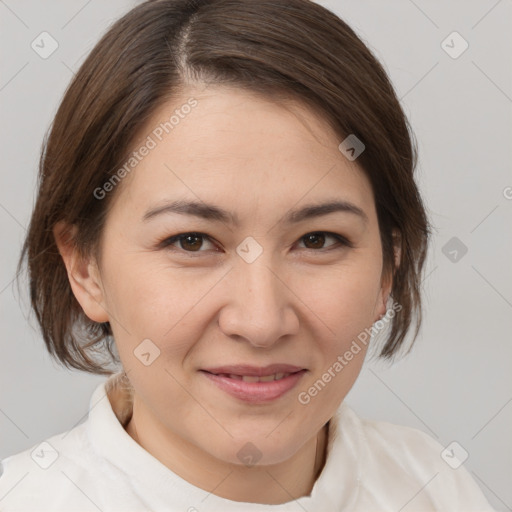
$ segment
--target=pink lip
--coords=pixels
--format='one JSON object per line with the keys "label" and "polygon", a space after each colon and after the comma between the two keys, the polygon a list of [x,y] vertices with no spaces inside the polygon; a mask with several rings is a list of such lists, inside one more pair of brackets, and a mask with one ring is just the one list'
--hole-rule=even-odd
{"label": "pink lip", "polygon": [[[200,371],[208,378],[220,389],[234,397],[247,402],[254,403],[263,403],[275,400],[294,388],[307,370],[299,369],[300,370],[282,379],[268,382],[247,382],[225,376],[226,373],[231,373],[236,375],[240,375],[238,372],[221,372],[225,375],[217,375],[204,370]],[[289,373],[289,371],[273,371],[259,376],[270,375],[274,373]],[[252,375],[249,373],[242,373],[241,375]]]}

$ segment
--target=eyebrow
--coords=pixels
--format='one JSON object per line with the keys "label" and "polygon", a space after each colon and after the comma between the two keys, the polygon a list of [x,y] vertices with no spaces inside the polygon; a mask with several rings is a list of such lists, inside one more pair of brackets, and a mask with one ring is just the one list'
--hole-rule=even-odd
{"label": "eyebrow", "polygon": [[[159,205],[149,209],[142,218],[143,223],[163,214],[177,214],[193,216],[210,221],[228,223],[239,227],[240,223],[237,215],[230,212],[215,205],[202,202],[192,201],[179,200],[171,202],[167,201]],[[311,204],[288,212],[279,223],[290,224],[298,223],[305,220],[316,218],[336,212],[348,213],[357,216],[365,223],[369,222],[368,216],[361,208],[345,200],[335,200],[319,204]]]}

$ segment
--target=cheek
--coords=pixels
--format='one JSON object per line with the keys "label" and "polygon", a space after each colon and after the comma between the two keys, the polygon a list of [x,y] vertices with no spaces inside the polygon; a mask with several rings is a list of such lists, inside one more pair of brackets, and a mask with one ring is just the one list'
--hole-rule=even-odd
{"label": "cheek", "polygon": [[131,324],[140,332],[144,329],[149,329],[156,335],[160,324],[168,327],[173,324],[173,319],[182,317],[193,302],[199,300],[200,287],[201,280],[197,281],[195,287],[186,282],[186,271],[182,269],[174,269],[157,262],[148,254],[142,254],[135,257],[119,258],[110,264],[111,271],[109,275],[113,276],[108,283],[108,306],[111,311],[118,313],[119,319]]}
{"label": "cheek", "polygon": [[380,288],[380,277],[381,265],[373,259],[366,258],[358,261],[354,258],[353,262],[314,270],[309,274],[303,274],[296,279],[292,289],[317,318],[316,324],[323,324],[327,338],[335,339],[341,345],[359,334],[360,331],[372,325],[374,316],[374,311]]}
{"label": "cheek", "polygon": [[166,361],[169,367],[180,363],[207,326],[215,309],[215,286],[223,275],[211,271],[200,273],[196,269],[171,267],[155,260],[148,255],[138,255],[137,258],[119,258],[112,267],[111,278],[108,284],[108,310],[112,314],[114,334],[123,363],[131,363],[134,351],[144,339],[149,339],[157,345],[161,352],[158,362]]}

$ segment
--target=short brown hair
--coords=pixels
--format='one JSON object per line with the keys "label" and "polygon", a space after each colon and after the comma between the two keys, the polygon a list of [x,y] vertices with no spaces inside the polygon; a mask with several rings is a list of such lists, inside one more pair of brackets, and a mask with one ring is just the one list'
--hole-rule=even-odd
{"label": "short brown hair", "polygon": [[[107,350],[113,361],[117,362],[110,324],[92,322],[84,313],[72,292],[64,263],[58,251],[52,230],[59,220],[77,228],[73,242],[81,254],[95,254],[113,193],[99,201],[94,194],[123,164],[137,133],[157,109],[179,92],[191,77],[198,81],[235,86],[260,94],[273,101],[290,99],[301,102],[319,111],[343,141],[351,133],[367,146],[356,162],[370,180],[374,192],[383,252],[383,268],[387,275],[394,275],[391,296],[401,307],[392,320],[388,335],[379,355],[389,359],[398,351],[415,321],[414,342],[421,324],[421,276],[431,229],[414,178],[418,154],[413,134],[386,72],[365,44],[345,22],[325,8],[309,0],[154,0],[142,3],[115,22],[93,49],[69,85],[42,148],[39,169],[38,195],[19,262],[19,271],[26,258],[29,276],[31,302],[49,352],[66,366],[100,374],[112,374],[96,357]],[[400,265],[396,267],[393,250],[394,235],[397,231],[401,252]]]}

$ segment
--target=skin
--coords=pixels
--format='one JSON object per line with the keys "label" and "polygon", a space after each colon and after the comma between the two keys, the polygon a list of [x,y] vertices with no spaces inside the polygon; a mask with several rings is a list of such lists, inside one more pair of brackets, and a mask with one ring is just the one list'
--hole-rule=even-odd
{"label": "skin", "polygon": [[[384,279],[378,222],[371,184],[355,162],[348,161],[337,148],[342,140],[317,113],[298,104],[281,105],[241,90],[196,84],[149,119],[134,148],[191,96],[199,105],[137,165],[136,169],[118,185],[102,236],[101,264],[92,258],[80,260],[72,245],[64,243],[61,224],[53,230],[76,298],[91,321],[110,321],[121,360],[135,390],[133,415],[126,431],[143,447],[173,471],[196,486],[232,500],[276,504],[309,494],[325,460],[326,426],[360,374],[366,351],[364,347],[306,406],[298,401],[299,392],[309,389],[363,331],[384,315],[392,281]],[[290,363],[308,369],[296,388],[268,404],[250,404],[227,395],[198,371],[202,368],[240,363],[262,366],[273,363]],[[212,203],[239,215],[240,227],[169,212],[143,223],[143,214],[165,199],[189,199]],[[367,223],[352,213],[338,212],[292,225],[280,225],[280,219],[293,208],[334,199],[348,200],[366,212]],[[150,338],[161,352],[150,366],[143,365],[133,352],[142,340]],[[253,237],[264,251],[253,263],[247,263],[235,250],[246,237]],[[236,453],[249,441],[261,452],[261,459],[252,468],[242,464]],[[204,233],[208,236],[164,247],[158,244],[171,236],[192,232]],[[326,233],[323,240],[308,242],[304,235],[321,231],[348,237],[354,247],[345,246]]]}

